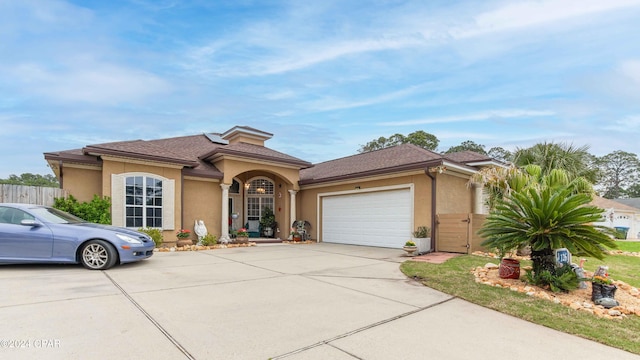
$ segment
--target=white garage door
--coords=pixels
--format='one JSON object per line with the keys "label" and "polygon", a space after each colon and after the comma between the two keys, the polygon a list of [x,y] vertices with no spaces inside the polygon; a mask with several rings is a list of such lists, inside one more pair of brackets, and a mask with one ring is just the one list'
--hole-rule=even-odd
{"label": "white garage door", "polygon": [[395,190],[323,197],[322,204],[322,238],[323,242],[397,248],[401,248],[411,236],[411,226],[412,208],[411,193],[409,189]]}

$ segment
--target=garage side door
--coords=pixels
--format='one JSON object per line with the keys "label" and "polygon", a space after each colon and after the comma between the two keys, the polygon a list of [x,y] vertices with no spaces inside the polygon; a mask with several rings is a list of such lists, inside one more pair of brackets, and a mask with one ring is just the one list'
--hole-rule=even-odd
{"label": "garage side door", "polygon": [[401,248],[411,235],[412,203],[410,189],[395,190],[322,197],[322,238],[324,242],[396,248]]}

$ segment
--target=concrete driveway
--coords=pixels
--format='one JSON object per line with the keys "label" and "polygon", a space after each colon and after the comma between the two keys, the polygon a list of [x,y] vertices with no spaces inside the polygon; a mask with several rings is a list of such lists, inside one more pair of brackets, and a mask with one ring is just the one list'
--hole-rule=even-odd
{"label": "concrete driveway", "polygon": [[403,259],[400,250],[326,244],[275,245],[196,252],[158,253],[148,260],[103,271],[88,271],[78,266],[38,265],[0,267],[0,320],[0,358],[15,359],[299,359],[535,359],[565,357],[585,359],[638,359],[634,355],[536,325],[477,306],[423,286],[405,278],[398,268]]}

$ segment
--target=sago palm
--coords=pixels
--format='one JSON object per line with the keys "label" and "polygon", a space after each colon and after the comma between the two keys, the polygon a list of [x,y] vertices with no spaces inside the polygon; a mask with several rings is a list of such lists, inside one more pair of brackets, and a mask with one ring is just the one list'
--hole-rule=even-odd
{"label": "sago palm", "polygon": [[532,250],[533,273],[538,273],[543,270],[553,271],[555,267],[553,249],[566,248],[575,256],[591,256],[602,260],[604,247],[615,248],[615,244],[610,236],[613,232],[608,228],[590,224],[599,221],[603,210],[587,204],[592,200],[589,194],[576,192],[572,186],[567,185],[562,187],[553,186],[529,187],[523,191],[512,193],[499,200],[494,210],[488,216],[479,234],[487,239],[481,244],[488,248],[496,248],[504,252],[513,250],[522,245],[530,245]]}

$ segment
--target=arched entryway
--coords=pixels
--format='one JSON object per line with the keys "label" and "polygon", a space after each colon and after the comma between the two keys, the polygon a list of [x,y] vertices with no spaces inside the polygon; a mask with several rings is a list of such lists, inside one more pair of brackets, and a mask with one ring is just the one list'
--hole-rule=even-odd
{"label": "arched entryway", "polygon": [[273,213],[274,209],[274,205],[275,185],[270,178],[263,177],[256,177],[245,183],[245,213],[247,221],[246,225],[251,236],[256,237],[262,236],[259,225],[266,208],[269,208]]}

